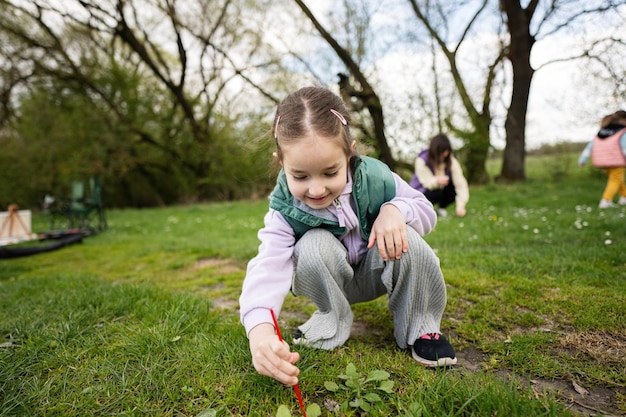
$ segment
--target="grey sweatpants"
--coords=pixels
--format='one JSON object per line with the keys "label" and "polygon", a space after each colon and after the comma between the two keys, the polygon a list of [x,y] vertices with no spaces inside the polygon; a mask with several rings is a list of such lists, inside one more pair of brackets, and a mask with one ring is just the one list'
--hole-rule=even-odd
{"label": "grey sweatpants", "polygon": [[408,241],[408,252],[402,255],[401,260],[383,261],[376,246],[370,249],[358,265],[350,265],[347,258],[347,250],[339,240],[328,231],[321,229],[310,229],[296,244],[294,254],[294,275],[292,289],[293,295],[309,297],[318,309],[307,322],[299,326],[309,345],[329,350],[343,345],[349,336],[354,316],[350,304],[373,300],[385,294],[389,296],[388,304],[393,316],[396,341],[399,347],[405,349],[423,334],[440,332],[440,322],[446,303],[446,289],[438,258],[430,247],[414,229],[407,227]]}

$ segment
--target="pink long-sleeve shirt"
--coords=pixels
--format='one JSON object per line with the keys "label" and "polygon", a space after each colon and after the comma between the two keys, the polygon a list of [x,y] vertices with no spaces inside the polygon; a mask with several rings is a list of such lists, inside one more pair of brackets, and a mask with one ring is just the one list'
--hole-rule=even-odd
{"label": "pink long-sleeve shirt", "polygon": [[[257,232],[260,243],[258,254],[248,263],[246,275],[239,300],[241,321],[245,328],[247,334],[256,326],[262,323],[273,323],[269,309],[279,314],[284,300],[291,288],[293,275],[293,262],[292,258],[296,241],[294,231],[279,212],[270,208],[264,219],[264,227]],[[432,205],[421,193],[413,188],[395,173],[393,173],[396,186],[396,196],[386,204],[392,204],[401,211],[408,225],[414,229],[422,236],[428,234],[436,225],[437,217]],[[341,226],[346,228],[346,233],[338,238],[347,249],[349,262],[355,266],[367,251],[367,240],[361,235],[352,197],[352,178],[349,174],[348,182],[338,199],[340,204],[331,204],[327,209],[334,215]]]}

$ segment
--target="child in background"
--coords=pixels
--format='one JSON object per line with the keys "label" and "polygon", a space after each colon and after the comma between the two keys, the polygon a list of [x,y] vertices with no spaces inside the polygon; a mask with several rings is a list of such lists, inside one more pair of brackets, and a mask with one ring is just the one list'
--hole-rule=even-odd
{"label": "child in background", "polygon": [[355,141],[351,139],[348,111],[339,97],[325,88],[307,87],[292,93],[279,104],[273,124],[277,160],[281,166],[276,185],[270,196],[269,208],[258,236],[261,242],[257,256],[249,262],[240,298],[241,321],[248,335],[253,364],[257,371],[290,386],[298,383],[299,369],[294,365],[300,356],[285,342],[279,341],[274,328],[270,308],[278,314],[289,291],[295,295],[309,297],[318,310],[296,330],[292,343],[330,350],[343,345],[349,337],[353,319],[351,304],[372,300],[386,294],[393,317],[395,339],[399,348],[409,348],[414,359],[427,366],[445,366],[456,364],[455,350],[440,332],[440,323],[446,303],[446,289],[438,258],[422,237],[435,227],[436,216],[431,203],[379,160],[357,155]]}
{"label": "child in background", "polygon": [[599,203],[599,208],[602,209],[616,206],[613,201],[616,194],[619,195],[618,205],[626,205],[626,187],[624,179],[624,173],[626,165],[626,111],[620,110],[612,114],[605,116],[601,122],[601,128],[593,140],[589,142],[579,157],[579,166],[583,167],[591,155],[593,167],[603,168],[608,177],[606,186]]}
{"label": "child in background", "polygon": [[410,182],[411,186],[424,194],[428,200],[434,204],[438,205],[437,212],[441,217],[447,216],[447,207],[456,202],[455,211],[457,216],[464,217],[466,213],[466,205],[469,199],[469,187],[458,160],[454,157],[450,139],[444,134],[438,134],[431,139],[428,149],[422,151],[416,159],[414,174]]}

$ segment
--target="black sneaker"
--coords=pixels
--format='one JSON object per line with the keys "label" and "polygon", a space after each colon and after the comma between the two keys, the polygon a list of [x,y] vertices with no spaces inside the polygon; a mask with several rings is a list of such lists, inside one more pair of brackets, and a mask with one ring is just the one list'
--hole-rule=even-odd
{"label": "black sneaker", "polygon": [[453,348],[443,335],[436,333],[429,333],[423,335],[415,341],[413,346],[410,347],[413,358],[418,362],[426,366],[434,367],[455,365],[457,361],[455,356],[455,352]]}

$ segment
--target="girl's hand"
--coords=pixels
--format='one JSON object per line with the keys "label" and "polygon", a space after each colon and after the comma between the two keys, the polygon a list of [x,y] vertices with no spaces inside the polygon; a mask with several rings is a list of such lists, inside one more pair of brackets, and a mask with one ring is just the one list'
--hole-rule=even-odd
{"label": "girl's hand", "polygon": [[384,261],[392,259],[400,259],[401,255],[408,251],[408,239],[406,229],[406,222],[400,210],[391,204],[386,204],[381,209],[378,216],[373,225],[367,247],[372,248],[376,242],[381,256]]}
{"label": "girl's hand", "polygon": [[274,330],[274,326],[269,323],[263,323],[253,328],[248,335],[253,364],[255,368],[259,373],[273,378],[287,386],[292,386],[298,383],[299,370],[294,364],[301,358],[297,352],[291,352],[288,344],[284,341],[280,341]]}
{"label": "girl's hand", "polygon": [[457,203],[456,209],[456,213],[458,217],[464,217],[466,214],[466,208],[463,206],[459,206]]}
{"label": "girl's hand", "polygon": [[448,185],[450,180],[449,176],[445,175],[441,175],[443,176],[437,176],[436,178],[439,185],[444,187]]}

